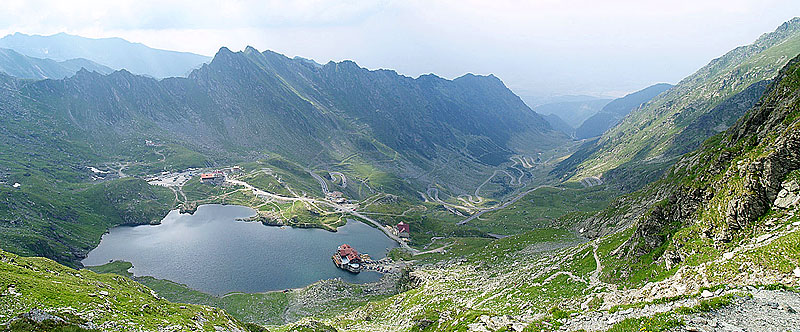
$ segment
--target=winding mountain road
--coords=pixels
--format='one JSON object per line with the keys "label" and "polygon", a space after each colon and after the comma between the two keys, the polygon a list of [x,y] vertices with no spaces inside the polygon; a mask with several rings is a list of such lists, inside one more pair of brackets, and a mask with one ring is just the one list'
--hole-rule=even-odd
{"label": "winding mountain road", "polygon": [[341,182],[340,187],[345,188],[347,187],[347,180],[346,176],[342,173],[333,171],[334,172],[329,172],[329,176],[330,176],[333,182],[335,182],[335,176],[339,176],[341,178]]}
{"label": "winding mountain road", "polygon": [[310,170],[306,169],[306,173],[307,171],[314,179],[318,181],[324,194],[328,194],[329,193],[329,189],[326,181],[319,175]]}
{"label": "winding mountain road", "polygon": [[[480,217],[484,213],[499,210],[504,208],[509,205],[514,203],[526,195],[530,193],[539,189],[548,187],[549,188],[558,188],[551,185],[541,185],[534,188],[524,192],[518,195],[512,199],[506,202],[501,205],[491,208],[481,210],[465,219],[457,223],[459,225],[463,225],[476,218]],[[563,188],[560,189],[564,190]]]}

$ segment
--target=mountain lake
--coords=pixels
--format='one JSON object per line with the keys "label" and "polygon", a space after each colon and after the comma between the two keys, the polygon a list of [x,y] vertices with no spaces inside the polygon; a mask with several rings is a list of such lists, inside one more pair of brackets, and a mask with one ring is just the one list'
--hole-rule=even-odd
{"label": "mountain lake", "polygon": [[159,225],[121,226],[112,228],[102,239],[98,247],[91,251],[82,262],[85,266],[101,265],[113,260],[124,260],[132,263],[134,267],[131,271],[136,276],[148,276],[171,280],[210,294],[220,295],[232,292],[261,292],[302,287],[324,279],[339,278],[352,283],[363,283],[376,281],[382,276],[376,271],[363,271],[358,274],[349,273],[334,266],[331,257],[338,246],[347,243],[360,252],[368,254],[375,260],[385,257],[389,249],[397,247],[397,243],[387,237],[380,230],[355,220],[350,220],[336,232],[317,229],[265,226],[258,222],[247,222],[235,220],[256,215],[255,210],[240,205],[201,205],[194,214],[181,214],[176,210],[171,211]]}

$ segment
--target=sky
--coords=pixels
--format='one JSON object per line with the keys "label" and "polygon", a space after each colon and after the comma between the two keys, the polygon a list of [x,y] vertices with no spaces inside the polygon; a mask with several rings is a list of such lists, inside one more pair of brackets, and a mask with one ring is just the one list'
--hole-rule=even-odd
{"label": "sky", "polygon": [[190,0],[186,1],[146,0],[88,1],[3,0],[0,4],[0,36],[16,32],[47,35],[62,32],[89,37],[119,37],[153,47],[212,55],[223,45],[237,51],[249,45],[263,51],[268,49],[290,56],[300,56],[322,62],[352,60],[369,69],[388,68],[410,76],[432,73],[449,79],[468,73],[496,75],[518,94],[524,96],[586,95],[616,97],[659,82],[675,83],[736,46],[745,45],[800,13],[800,0],[539,0],[521,1],[499,0],[370,0],[218,1]]}

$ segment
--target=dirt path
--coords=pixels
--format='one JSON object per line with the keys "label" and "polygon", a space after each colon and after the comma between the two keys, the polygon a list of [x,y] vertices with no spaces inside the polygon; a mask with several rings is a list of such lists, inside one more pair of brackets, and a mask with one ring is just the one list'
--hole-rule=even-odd
{"label": "dirt path", "polygon": [[165,162],[166,158],[166,157],[161,150],[156,150],[155,149],[154,154],[156,154],[161,157],[160,158],[159,162]]}
{"label": "dirt path", "polygon": [[124,173],[124,169],[130,165],[132,163],[126,162],[122,163],[118,163],[109,165],[105,165],[110,169],[115,170],[119,178],[124,178],[128,176]]}
{"label": "dirt path", "polygon": [[452,243],[448,243],[447,245],[434,249],[429,250],[425,251],[419,251],[413,254],[414,256],[419,255],[433,253],[440,253],[442,252],[454,244]]}
{"label": "dirt path", "polygon": [[179,197],[178,191],[172,187],[166,187],[173,191],[175,197],[174,198],[174,203],[172,204],[176,205],[180,202]]}
{"label": "dirt path", "polygon": [[800,327],[800,314],[796,314],[800,306],[800,294],[788,291],[753,290],[750,296],[738,297],[732,304],[710,312],[694,314],[684,318],[685,325],[681,327],[676,331],[715,331],[753,331],[772,332],[795,331]]}
{"label": "dirt path", "polygon": [[593,256],[595,260],[596,264],[596,268],[590,275],[589,281],[590,287],[598,286],[602,283],[599,278],[600,274],[602,273],[603,267],[600,259],[597,253],[598,247],[597,242],[593,241],[591,244],[593,248]]}

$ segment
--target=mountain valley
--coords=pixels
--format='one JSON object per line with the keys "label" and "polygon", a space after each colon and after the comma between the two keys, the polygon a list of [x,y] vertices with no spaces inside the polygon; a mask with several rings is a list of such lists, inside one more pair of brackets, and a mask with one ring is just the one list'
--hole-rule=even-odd
{"label": "mountain valley", "polygon": [[[497,76],[468,73],[449,80],[432,74],[410,77],[388,69],[369,70],[349,60],[320,63],[249,46],[236,52],[222,46],[213,58],[148,48],[119,39],[91,39],[63,34],[46,37],[15,34],[0,40],[0,70],[0,202],[0,327],[0,331],[776,331],[790,331],[800,324],[800,153],[800,18],[794,18],[749,45],[735,48],[674,85],[659,83],[614,100],[592,99],[529,106]],[[296,259],[305,241],[320,243],[359,234],[380,237],[380,242],[357,261],[378,279],[316,277],[259,290],[223,284],[225,273],[264,280],[272,267],[286,280],[320,258]],[[236,205],[254,215],[221,219],[199,236],[207,208]],[[190,286],[147,270],[136,254],[156,256],[162,272],[193,273]],[[116,237],[136,240],[118,240],[132,261],[109,256],[88,260],[103,241]],[[111,55],[139,49],[169,58],[132,66]],[[194,244],[244,268],[225,270],[226,264],[179,264],[203,259]],[[322,258],[326,265],[343,250],[334,246]],[[115,48],[112,53],[90,57],[93,47]],[[350,222],[366,230],[349,235]],[[561,119],[557,109],[570,111],[569,119]]]}

